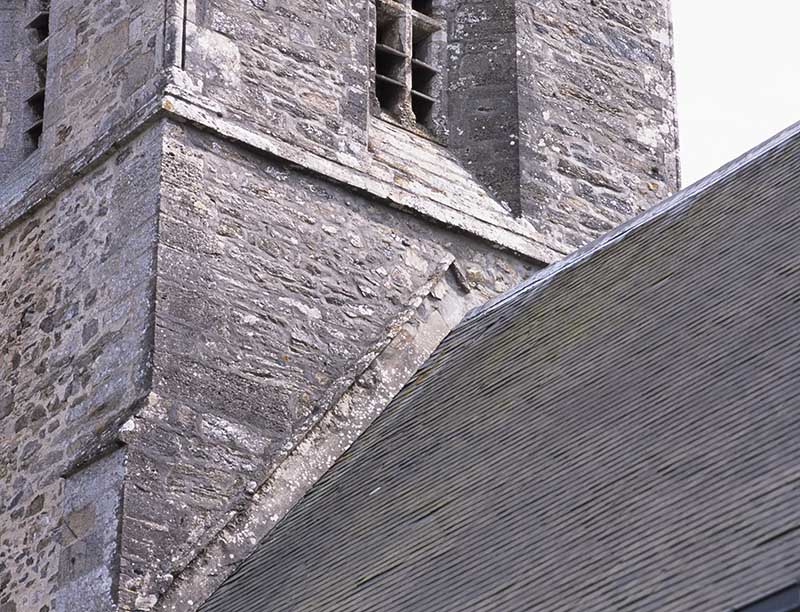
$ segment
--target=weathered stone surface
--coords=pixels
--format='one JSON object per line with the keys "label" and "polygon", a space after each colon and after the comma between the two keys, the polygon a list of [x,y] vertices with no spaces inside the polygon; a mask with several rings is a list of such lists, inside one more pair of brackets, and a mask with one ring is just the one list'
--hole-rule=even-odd
{"label": "weathered stone surface", "polygon": [[[425,225],[416,219],[254,155],[198,132],[170,127],[165,141],[158,269],[153,385],[147,405],[123,430],[129,456],[124,508],[120,586],[122,608],[147,608],[222,527],[251,504],[250,499],[288,455],[344,397],[417,312],[418,308],[454,265],[466,270],[460,313],[519,281],[530,267],[476,241]],[[408,361],[372,372],[395,392],[436,345],[429,339],[443,336],[461,317],[452,314],[417,352],[406,352]],[[276,496],[303,490],[314,481],[287,479],[271,487]],[[344,438],[350,441],[369,421],[351,423]],[[332,460],[348,443],[333,443],[333,449],[320,455]],[[388,402],[393,393],[379,394],[372,415]]]}
{"label": "weathered stone surface", "polygon": [[32,122],[32,116],[24,101],[29,96],[34,93],[37,76],[29,54],[35,45],[33,33],[25,29],[24,24],[29,14],[24,3],[3,3],[0,7],[0,183],[4,182],[33,150],[31,141],[23,134]]}
{"label": "weathered stone surface", "polygon": [[59,588],[53,609],[57,612],[71,612],[75,610],[91,610],[95,612],[111,612],[115,611],[118,536],[121,511],[122,482],[125,475],[125,449],[119,449],[66,478],[64,488],[63,521],[61,528],[61,549],[59,563]]}
{"label": "weathered stone surface", "polygon": [[679,186],[672,50],[672,34],[668,0],[604,0],[589,2],[582,0],[517,0],[517,43],[521,193],[521,210],[542,233],[569,252],[654,204],[676,190]]}
{"label": "weathered stone surface", "polygon": [[[7,193],[23,192],[46,180],[50,174],[77,160],[99,140],[129,121],[157,98],[165,83],[164,5],[144,0],[127,0],[121,3],[113,0],[61,0],[46,4],[49,8],[49,38],[42,42],[26,24],[40,11],[39,0],[0,7],[0,167],[0,186],[13,186]],[[33,151],[33,140],[24,132],[34,122],[34,115],[26,100],[38,91],[45,84],[43,133],[37,150]],[[34,60],[46,57],[46,70],[38,68]]]}
{"label": "weathered stone surface", "polygon": [[[370,114],[370,56],[374,30],[368,1],[170,0],[164,3],[59,0],[53,4],[43,148],[21,163],[22,151],[2,146],[17,127],[2,117],[21,99],[8,60],[9,43],[0,43],[0,182],[0,248],[0,608],[40,611],[70,607],[80,592],[91,592],[100,610],[116,597],[121,610],[191,610],[368,424],[467,309],[510,287],[540,264],[552,262],[672,187],[674,154],[668,24],[662,2],[585,4],[574,2],[437,2],[436,11],[447,15],[451,79],[448,147]],[[606,63],[616,71],[619,100],[596,87],[605,77]],[[0,35],[17,27],[18,17],[0,8]]]}
{"label": "weathered stone surface", "polygon": [[514,217],[481,186],[448,149],[385,121],[370,118],[370,157],[352,166],[332,161],[284,141],[242,128],[211,113],[199,103],[208,104],[208,99],[188,101],[185,89],[170,87],[164,105],[173,120],[189,121],[201,129],[214,132],[227,139],[276,157],[337,183],[342,183],[357,191],[433,221],[479,237],[502,249],[510,251],[539,262],[551,263],[563,256],[560,245],[548,243],[528,219]]}
{"label": "weathered stone surface", "polygon": [[505,207],[516,214],[520,213],[520,173],[518,111],[519,105],[517,83],[518,75],[515,0],[501,0],[488,3],[481,0],[457,0],[447,3],[449,28],[448,43],[449,66],[448,93],[450,124],[449,145],[482,185],[486,186]]}
{"label": "weathered stone surface", "polygon": [[478,291],[466,295],[455,266],[451,266],[449,274],[433,287],[398,333],[317,425],[270,476],[263,486],[252,494],[252,503],[214,537],[195,560],[181,573],[176,583],[159,602],[158,610],[193,610],[222,582],[236,563],[249,555],[255,542],[261,540],[269,531],[348,447],[400,389],[401,384],[412,376],[417,366],[461,319],[469,308],[482,302],[483,298]]}
{"label": "weathered stone surface", "polygon": [[452,118],[450,144],[480,181],[515,213],[529,219],[545,242],[566,254],[677,190],[679,184],[673,72],[671,68],[672,37],[668,2],[662,0],[585,2],[576,0],[510,0],[490,3],[462,0],[451,4],[449,98]]}
{"label": "weathered stone surface", "polygon": [[[481,185],[485,186],[508,213],[524,218],[539,241],[564,255],[678,189],[677,145],[669,0],[591,3],[577,0],[504,0],[489,3],[472,0],[435,1],[435,10],[448,18],[447,135],[444,140]],[[188,9],[186,66],[195,92],[203,96],[203,104],[246,129],[282,138],[326,157],[353,165],[366,155],[364,143],[377,150],[367,126],[369,44],[375,27],[366,17],[365,2],[319,3],[258,2],[258,8],[217,0],[199,0]]]}
{"label": "weathered stone surface", "polygon": [[312,150],[336,157],[362,156],[366,153],[369,92],[370,42],[366,35],[368,28],[368,0],[341,0],[334,2],[299,0],[290,3],[271,0],[243,3],[236,0],[192,0],[188,7],[186,69],[204,95],[223,105],[226,111],[243,125],[283,138],[289,138]]}
{"label": "weathered stone surface", "polygon": [[142,137],[69,189],[1,232],[0,242],[0,492],[0,603],[15,602],[20,610],[37,610],[52,603],[57,581],[63,501],[63,473],[76,463],[91,457],[114,436],[115,425],[129,413],[133,403],[144,394],[149,382],[147,369],[158,192],[158,156],[160,137],[156,131]]}
{"label": "weathered stone surface", "polygon": [[62,164],[133,113],[162,88],[164,12],[163,3],[141,0],[91,0],[59,0],[51,2],[50,31],[45,122],[42,146],[45,162],[41,169],[47,171]]}

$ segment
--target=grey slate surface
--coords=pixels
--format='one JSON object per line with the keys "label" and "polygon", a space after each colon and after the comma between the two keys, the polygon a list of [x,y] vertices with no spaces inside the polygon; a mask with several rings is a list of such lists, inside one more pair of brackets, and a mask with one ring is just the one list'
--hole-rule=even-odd
{"label": "grey slate surface", "polygon": [[206,612],[422,610],[682,610],[727,611],[744,606],[797,581],[800,576],[800,184],[800,129],[796,126],[763,147],[470,317],[456,329],[396,400],[201,609]]}

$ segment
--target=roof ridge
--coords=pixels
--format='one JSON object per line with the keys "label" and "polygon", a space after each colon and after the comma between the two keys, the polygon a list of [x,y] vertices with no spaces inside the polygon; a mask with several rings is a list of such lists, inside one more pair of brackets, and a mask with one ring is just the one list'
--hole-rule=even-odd
{"label": "roof ridge", "polygon": [[603,235],[560,261],[550,265],[506,292],[471,310],[464,318],[460,326],[483,317],[515,301],[522,296],[527,296],[546,287],[554,277],[584,262],[591,257],[617,243],[630,233],[644,227],[666,215],[683,210],[688,205],[695,201],[697,197],[755,163],[793,139],[800,136],[800,120],[701,179]]}

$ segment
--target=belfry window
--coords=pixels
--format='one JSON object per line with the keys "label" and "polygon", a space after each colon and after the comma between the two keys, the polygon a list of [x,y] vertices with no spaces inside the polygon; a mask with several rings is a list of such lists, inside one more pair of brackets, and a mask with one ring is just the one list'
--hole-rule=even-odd
{"label": "belfry window", "polygon": [[375,67],[376,73],[375,90],[381,109],[397,114],[404,100],[406,86],[405,82],[406,64],[408,57],[406,52],[404,15],[402,11],[387,3],[380,3],[377,15],[375,51]]}
{"label": "belfry window", "polygon": [[443,17],[437,13],[437,0],[376,0],[375,47],[374,65],[375,69],[374,92],[379,114],[398,122],[403,126],[422,130],[435,135],[443,130],[443,70],[446,48],[446,27]]}
{"label": "belfry window", "polygon": [[32,42],[31,56],[33,67],[32,79],[28,79],[29,87],[26,103],[28,114],[28,124],[25,132],[33,149],[38,149],[43,130],[48,56],[48,44],[50,33],[50,0],[34,0],[30,4],[30,17],[27,26]]}

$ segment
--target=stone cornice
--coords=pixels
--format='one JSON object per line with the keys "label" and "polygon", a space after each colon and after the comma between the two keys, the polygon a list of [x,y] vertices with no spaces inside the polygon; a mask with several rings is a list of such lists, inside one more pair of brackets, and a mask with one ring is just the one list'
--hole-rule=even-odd
{"label": "stone cornice", "polygon": [[[0,187],[0,231],[40,204],[47,201],[90,171],[154,122],[163,118],[191,125],[285,162],[399,208],[454,228],[539,263],[552,263],[566,255],[554,245],[547,245],[546,240],[528,220],[515,217],[504,209],[474,182],[466,181],[449,192],[446,185],[438,189],[419,187],[388,173],[386,164],[377,163],[373,156],[368,155],[361,159],[351,156],[341,156],[336,160],[311,152],[269,135],[246,129],[227,119],[224,112],[211,102],[175,84],[165,86],[163,95],[154,97],[128,118],[69,161],[50,173],[40,174],[37,157],[22,166],[16,179]],[[441,158],[454,164],[444,154]]]}

